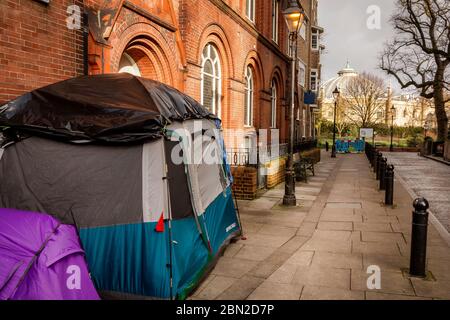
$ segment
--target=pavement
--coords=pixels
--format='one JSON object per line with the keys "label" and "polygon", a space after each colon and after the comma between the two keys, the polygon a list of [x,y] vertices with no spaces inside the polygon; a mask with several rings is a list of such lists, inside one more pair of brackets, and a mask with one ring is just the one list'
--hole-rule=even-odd
{"label": "pavement", "polygon": [[[220,299],[233,300],[257,299],[292,300],[345,300],[450,299],[450,249],[433,225],[429,225],[427,256],[427,265],[431,275],[426,279],[410,278],[405,270],[409,268],[409,262],[412,198],[405,188],[397,181],[395,185],[395,208],[382,206],[383,193],[379,191],[365,155],[357,154],[338,155],[338,159],[331,159],[329,154],[323,153],[321,162],[316,167],[316,176],[309,179],[308,183],[297,183],[296,192],[298,203],[296,207],[286,208],[281,205],[285,185],[279,185],[254,201],[239,201],[242,223],[246,240],[241,239],[228,247],[213,270],[189,299],[204,300]],[[376,289],[368,289],[367,281],[372,274],[367,272],[379,266],[381,283]]]}
{"label": "pavement", "polygon": [[424,197],[430,202],[430,210],[446,231],[450,233],[450,166],[427,158],[422,157],[415,153],[382,153],[388,158],[388,162],[395,166],[395,173],[401,178],[404,183],[403,185],[416,197]]}

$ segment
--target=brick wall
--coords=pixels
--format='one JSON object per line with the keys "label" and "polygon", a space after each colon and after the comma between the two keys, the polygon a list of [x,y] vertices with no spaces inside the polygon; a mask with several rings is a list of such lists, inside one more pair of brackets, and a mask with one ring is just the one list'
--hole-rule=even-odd
{"label": "brick wall", "polygon": [[269,168],[272,167],[272,170],[269,169],[267,177],[266,187],[269,189],[273,188],[279,184],[285,181],[285,170],[286,166],[287,158],[281,158],[276,161],[272,161],[269,165]]}
{"label": "brick wall", "polygon": [[232,167],[231,170],[233,177],[234,181],[233,186],[233,191],[234,195],[237,199],[252,200],[256,198],[257,186],[257,169],[253,167],[247,167],[241,166],[243,167]]}
{"label": "brick wall", "polygon": [[[256,199],[258,189],[257,176],[257,169],[253,167],[248,167],[242,166],[240,167],[232,167],[232,173],[234,180],[233,188],[234,194],[237,199],[248,200]],[[266,182],[266,188],[269,189],[273,188],[285,181],[285,173],[287,161],[286,156],[270,162],[265,165],[267,175]],[[320,149],[314,147],[314,149],[294,154],[294,161],[298,160],[301,157],[306,157],[313,158],[315,163],[320,162]]]}
{"label": "brick wall", "polygon": [[30,90],[82,74],[83,70],[83,47],[82,30],[69,30],[66,25],[67,7],[76,4],[83,10],[83,0],[66,0],[50,1],[49,5],[32,0],[0,0],[0,105]]}

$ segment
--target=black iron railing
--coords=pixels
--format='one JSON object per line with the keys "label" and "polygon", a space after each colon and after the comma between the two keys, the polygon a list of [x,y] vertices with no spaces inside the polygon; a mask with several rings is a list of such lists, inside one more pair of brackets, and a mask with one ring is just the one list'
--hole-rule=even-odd
{"label": "black iron railing", "polygon": [[[256,166],[260,163],[265,163],[287,155],[289,151],[289,144],[284,142],[285,143],[275,144],[269,145],[265,147],[251,148],[228,148],[227,155],[228,163],[233,166]],[[302,140],[304,141],[299,141],[294,144],[294,153],[306,151],[315,148],[317,145],[317,140]]]}

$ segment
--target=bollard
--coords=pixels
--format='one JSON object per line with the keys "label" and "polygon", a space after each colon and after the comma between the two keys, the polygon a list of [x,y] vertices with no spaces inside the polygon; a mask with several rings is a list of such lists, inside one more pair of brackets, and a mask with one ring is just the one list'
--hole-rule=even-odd
{"label": "bollard", "polygon": [[376,180],[380,180],[380,170],[382,157],[382,153],[381,152],[377,152],[376,163]]}
{"label": "bollard", "polygon": [[410,275],[417,277],[426,277],[426,271],[425,267],[426,263],[427,230],[428,224],[428,211],[429,205],[428,201],[424,198],[417,198],[413,204],[414,208],[412,225],[411,242],[410,267]]}
{"label": "bollard", "polygon": [[383,157],[380,163],[380,184],[379,189],[381,190],[385,190],[386,188],[385,180],[387,164],[387,159],[384,157]]}
{"label": "bollard", "polygon": [[372,149],[371,164],[374,171],[375,173],[375,162],[377,154],[377,150],[374,148]]}
{"label": "bollard", "polygon": [[394,166],[392,165],[388,165],[386,169],[385,180],[385,190],[386,188],[385,197],[385,205],[393,205],[394,191]]}

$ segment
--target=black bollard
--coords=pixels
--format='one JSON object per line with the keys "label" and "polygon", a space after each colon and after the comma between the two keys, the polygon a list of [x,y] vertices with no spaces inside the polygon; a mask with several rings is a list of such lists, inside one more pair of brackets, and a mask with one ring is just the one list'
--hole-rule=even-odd
{"label": "black bollard", "polygon": [[379,189],[381,190],[385,190],[386,188],[385,180],[387,164],[387,159],[384,157],[383,157],[380,163],[380,184]]}
{"label": "black bollard", "polygon": [[377,150],[374,148],[372,148],[371,163],[372,167],[374,170],[375,172],[375,161],[377,153]]}
{"label": "black bollard", "polygon": [[393,205],[394,191],[394,166],[392,165],[388,165],[386,169],[385,180],[385,185],[386,189],[385,196],[385,205]]}
{"label": "black bollard", "polygon": [[380,180],[380,170],[382,157],[382,153],[381,152],[377,152],[376,163],[376,169],[375,167],[376,171],[375,171],[376,173],[376,180]]}
{"label": "black bollard", "polygon": [[411,244],[410,267],[410,275],[417,277],[426,277],[426,254],[427,238],[428,216],[428,211],[429,205],[428,201],[424,198],[417,198],[413,204],[414,208],[412,225]]}

